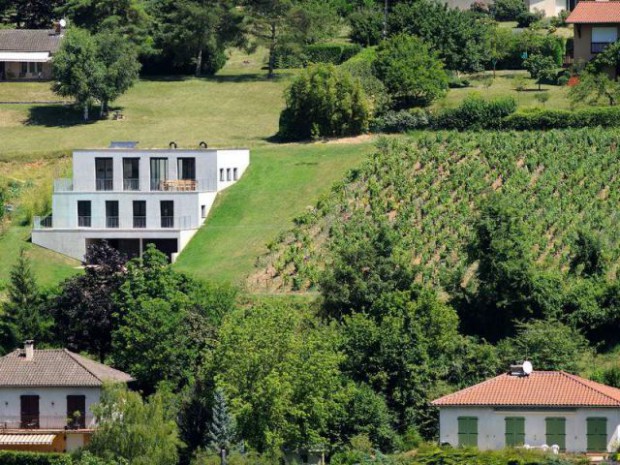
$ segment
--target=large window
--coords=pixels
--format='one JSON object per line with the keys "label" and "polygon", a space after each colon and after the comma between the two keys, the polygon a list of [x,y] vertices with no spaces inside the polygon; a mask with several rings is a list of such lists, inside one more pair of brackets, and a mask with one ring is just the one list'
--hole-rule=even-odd
{"label": "large window", "polygon": [[161,225],[162,228],[174,228],[174,201],[160,201]]}
{"label": "large window", "polygon": [[525,441],[525,417],[505,417],[505,434],[506,446],[510,447],[514,447],[523,445]]}
{"label": "large window", "polygon": [[196,178],[195,162],[195,158],[180,158],[177,160],[178,176],[178,180],[195,180]]}
{"label": "large window", "polygon": [[84,395],[67,395],[67,416],[68,426],[71,428],[75,428],[84,429],[86,425],[85,419],[86,415],[86,404]]}
{"label": "large window", "polygon": [[150,158],[150,168],[151,190],[165,190],[165,182],[168,178],[167,179],[168,165],[168,158]]}
{"label": "large window", "polygon": [[478,417],[458,417],[458,434],[459,446],[473,447],[477,447],[478,443]]}
{"label": "large window", "polygon": [[106,201],[106,228],[119,228],[119,205],[118,201]]}
{"label": "large window", "polygon": [[603,51],[606,46],[617,41],[618,35],[618,28],[614,26],[612,27],[592,27],[591,53],[599,53]]}
{"label": "large window", "polygon": [[607,418],[603,417],[591,417],[587,419],[587,452],[602,452],[607,450]]}
{"label": "large window", "polygon": [[24,395],[20,397],[21,404],[20,417],[22,429],[39,429],[39,396],[35,395]]}
{"label": "large window", "polygon": [[561,417],[550,417],[546,419],[546,443],[551,446],[554,445],[558,445],[561,450],[565,450],[566,445],[565,441],[566,433],[566,422],[565,418]]}
{"label": "large window", "polygon": [[113,190],[113,158],[95,158],[96,184],[96,190]]}
{"label": "large window", "polygon": [[77,201],[78,227],[91,227],[91,201]]}
{"label": "large window", "polygon": [[140,200],[138,201],[133,201],[133,228],[146,228],[146,201]]}
{"label": "large window", "polygon": [[123,189],[126,190],[136,191],[139,190],[139,158],[123,158]]}

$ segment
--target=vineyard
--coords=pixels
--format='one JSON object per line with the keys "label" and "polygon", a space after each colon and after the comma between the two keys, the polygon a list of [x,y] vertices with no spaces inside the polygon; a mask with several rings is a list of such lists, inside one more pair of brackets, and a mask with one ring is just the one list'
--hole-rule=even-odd
{"label": "vineyard", "polygon": [[380,140],[373,154],[360,169],[350,171],[342,182],[334,186],[330,194],[295,219],[293,227],[268,244],[269,253],[257,260],[255,272],[247,280],[251,289],[267,291],[299,291],[315,289],[322,269],[330,263],[330,245],[358,234],[370,223],[387,222],[401,238],[401,248],[418,270],[417,280],[439,286],[458,278],[462,282],[472,275],[475,265],[468,264],[466,248],[473,238],[473,225],[490,194],[495,192],[507,195],[522,213],[521,219],[531,234],[532,248],[539,266],[567,271],[572,245],[579,231],[593,232],[601,238],[610,262],[609,275],[615,277],[620,257],[620,232],[617,227],[620,190],[620,131],[592,129],[530,133],[436,133],[417,138]]}

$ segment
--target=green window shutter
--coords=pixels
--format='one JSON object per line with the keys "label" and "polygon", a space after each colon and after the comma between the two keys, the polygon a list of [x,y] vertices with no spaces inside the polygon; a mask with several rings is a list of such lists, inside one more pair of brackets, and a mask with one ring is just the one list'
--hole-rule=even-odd
{"label": "green window shutter", "polygon": [[458,417],[458,430],[459,446],[470,447],[477,447],[478,441],[477,437],[478,435],[478,417]]}
{"label": "green window shutter", "polygon": [[566,436],[566,429],[565,418],[561,417],[550,417],[546,419],[546,443],[550,446],[556,444],[560,447],[561,450],[565,450],[566,446],[565,440]]}
{"label": "green window shutter", "polygon": [[603,417],[592,417],[587,419],[587,452],[601,452],[607,450],[607,418]]}
{"label": "green window shutter", "polygon": [[524,444],[525,440],[525,418],[521,417],[505,417],[505,432],[506,446],[511,447],[519,446]]}

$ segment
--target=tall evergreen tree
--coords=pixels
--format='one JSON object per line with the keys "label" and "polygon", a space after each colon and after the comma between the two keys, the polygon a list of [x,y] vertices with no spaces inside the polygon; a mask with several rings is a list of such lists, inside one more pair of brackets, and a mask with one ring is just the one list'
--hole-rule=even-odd
{"label": "tall evergreen tree", "polygon": [[234,443],[235,435],[235,423],[234,418],[228,409],[225,393],[221,388],[216,388],[214,395],[212,418],[208,433],[209,439],[209,446],[220,453],[222,465],[226,464],[226,455]]}

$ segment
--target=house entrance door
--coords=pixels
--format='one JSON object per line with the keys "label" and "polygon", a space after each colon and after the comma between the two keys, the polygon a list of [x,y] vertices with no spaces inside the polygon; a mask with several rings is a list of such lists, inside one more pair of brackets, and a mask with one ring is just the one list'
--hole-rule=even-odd
{"label": "house entrance door", "polygon": [[6,69],[5,62],[0,62],[0,81],[2,81],[6,80]]}

